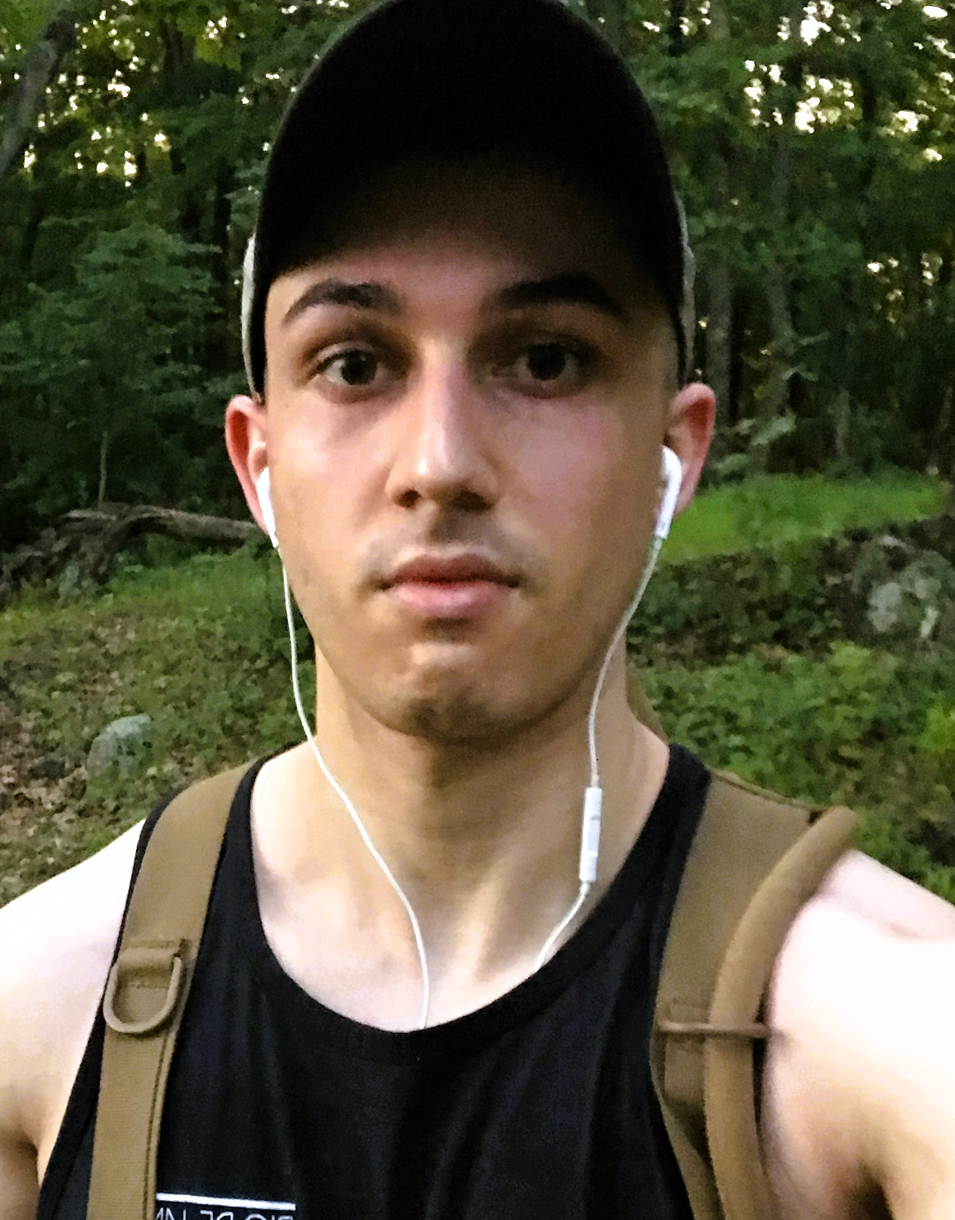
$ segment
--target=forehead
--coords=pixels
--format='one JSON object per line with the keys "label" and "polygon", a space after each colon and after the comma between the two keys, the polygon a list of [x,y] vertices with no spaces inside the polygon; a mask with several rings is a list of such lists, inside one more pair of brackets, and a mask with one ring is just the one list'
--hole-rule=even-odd
{"label": "forehead", "polygon": [[623,238],[621,220],[607,199],[566,171],[503,153],[464,160],[422,157],[402,160],[367,171],[336,198],[323,204],[313,232],[301,233],[290,248],[282,273],[297,271],[338,259],[367,253],[386,258],[389,252],[415,246],[424,251],[458,251],[472,255],[472,262],[484,253],[488,259],[543,274],[587,272],[629,305],[663,306],[642,265],[638,252]]}

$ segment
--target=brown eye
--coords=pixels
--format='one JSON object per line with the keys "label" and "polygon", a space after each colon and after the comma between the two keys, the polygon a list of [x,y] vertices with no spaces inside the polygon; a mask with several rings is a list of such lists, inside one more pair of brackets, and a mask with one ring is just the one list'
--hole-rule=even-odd
{"label": "brown eye", "polygon": [[375,382],[380,366],[378,358],[372,353],[364,349],[354,348],[339,353],[324,362],[318,371],[333,384],[344,387],[357,388],[370,386]]}
{"label": "brown eye", "polygon": [[525,366],[532,379],[545,382],[560,379],[566,372],[573,355],[566,346],[558,343],[549,343],[545,344],[537,344],[529,348],[524,357]]}
{"label": "brown eye", "polygon": [[575,393],[584,385],[594,363],[594,354],[583,346],[564,339],[546,339],[521,346],[499,371],[517,388],[530,394],[563,395]]}

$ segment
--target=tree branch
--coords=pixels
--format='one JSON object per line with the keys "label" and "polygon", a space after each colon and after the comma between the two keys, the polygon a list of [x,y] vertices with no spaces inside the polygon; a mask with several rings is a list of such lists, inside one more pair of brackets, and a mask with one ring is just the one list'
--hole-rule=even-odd
{"label": "tree branch", "polygon": [[67,512],[54,528],[49,529],[35,542],[21,547],[10,556],[0,572],[0,607],[25,584],[59,579],[72,566],[72,583],[90,581],[101,583],[107,579],[117,554],[143,533],[157,533],[178,539],[218,547],[231,548],[263,536],[255,523],[155,506],[131,506],[119,504],[106,504],[94,508]]}

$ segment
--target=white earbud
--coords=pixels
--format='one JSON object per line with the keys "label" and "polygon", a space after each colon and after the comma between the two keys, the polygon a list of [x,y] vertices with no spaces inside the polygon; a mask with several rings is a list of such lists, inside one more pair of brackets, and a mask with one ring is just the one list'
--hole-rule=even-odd
{"label": "white earbud", "polygon": [[275,518],[271,500],[270,477],[269,470],[266,466],[256,481],[255,485],[261,511],[272,545],[278,550],[279,544],[275,527]]}
{"label": "white earbud", "polygon": [[662,540],[666,539],[671,526],[682,484],[682,466],[678,457],[672,449],[664,446],[662,450],[662,475],[666,484],[654,533],[656,538]]}
{"label": "white earbud", "polygon": [[597,878],[598,871],[603,795],[596,741],[596,719],[599,700],[612,658],[631,618],[639,605],[654,570],[658,556],[671,525],[682,483],[682,466],[675,452],[665,446],[662,450],[661,475],[665,485],[653,537],[636,592],[621,619],[606,651],[593,693],[587,722],[590,763],[590,781],[584,793],[578,878],[580,885],[576,900],[546,941],[537,959],[537,969],[544,964],[564,931],[576,917]]}

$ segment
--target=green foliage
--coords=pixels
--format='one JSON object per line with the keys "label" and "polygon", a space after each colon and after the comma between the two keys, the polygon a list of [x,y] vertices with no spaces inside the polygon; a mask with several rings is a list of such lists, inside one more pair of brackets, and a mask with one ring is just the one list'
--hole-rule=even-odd
{"label": "green foliage", "polygon": [[955,792],[955,705],[932,705],[927,710],[925,724],[918,741],[920,752],[928,759],[937,770],[944,784]]}
{"label": "green foliage", "polygon": [[818,661],[781,650],[758,651],[705,669],[673,667],[645,670],[647,690],[674,738],[691,746],[719,766],[725,767],[760,785],[780,789],[797,798],[819,803],[844,800],[847,766],[856,767],[867,748],[898,734],[904,725],[903,710],[912,700],[900,701],[899,661],[890,654],[880,655],[847,643],[835,645]]}
{"label": "green foliage", "polygon": [[[71,786],[35,805],[30,839],[0,820],[0,899],[80,858],[143,814],[163,792],[195,776],[286,745],[300,737],[290,692],[281,587],[272,553],[262,545],[225,558],[200,555],[158,569],[131,563],[105,593],[60,606],[46,593],[26,597],[0,615],[0,714],[6,692],[14,690],[23,733],[28,735],[33,758],[62,757],[77,767],[99,730],[119,716],[148,712],[153,721],[154,748],[136,774],[86,781],[75,774]],[[955,897],[955,665],[952,654],[937,650],[905,655],[834,639],[809,655],[778,647],[742,645],[735,655],[703,663],[659,662],[643,669],[643,681],[671,736],[699,752],[710,765],[730,768],[746,779],[819,805],[846,803],[864,812],[861,845],[886,863],[949,897]],[[308,661],[303,667],[303,690],[313,689],[314,669]]]}
{"label": "green foliage", "polygon": [[204,434],[206,446],[219,445],[220,402],[208,400],[197,337],[211,310],[211,278],[200,262],[209,252],[141,220],[122,229],[97,233],[77,260],[68,283],[50,290],[34,287],[18,316],[0,326],[0,394],[21,409],[9,412],[3,495],[31,505],[40,518],[88,503],[100,493],[113,499],[162,500],[181,494],[191,441]]}
{"label": "green foliage", "polygon": [[[161,795],[199,775],[290,744],[300,733],[289,688],[280,582],[272,553],[262,546],[223,558],[201,554],[163,569],[137,567],[120,575],[104,595],[85,594],[63,606],[43,592],[24,597],[0,617],[0,722],[11,691],[15,692],[16,728],[4,723],[7,765],[19,762],[19,750],[26,749],[21,782],[31,815],[28,824],[0,817],[0,901],[84,857],[144,814]],[[89,781],[79,768],[95,736],[115,718],[144,712],[153,720],[153,747],[137,772],[124,776],[107,774]],[[36,759],[62,760],[68,774],[64,781],[43,786],[28,778]],[[306,662],[303,675],[305,689],[314,684],[314,669]]]}
{"label": "green foliage", "polygon": [[628,634],[629,646],[641,660],[715,660],[762,644],[816,651],[841,630],[841,616],[832,599],[814,547],[804,542],[712,558],[696,563],[662,564],[650,585]]}
{"label": "green foliage", "polygon": [[[950,710],[955,699],[955,669],[950,656],[928,663],[838,641],[818,660],[782,650],[760,649],[717,665],[701,667],[670,666],[643,670],[644,685],[670,736],[694,749],[713,766],[727,769],[751,782],[819,806],[846,804],[863,811],[860,845],[884,863],[955,901],[955,718]],[[932,700],[947,699],[944,711]]]}
{"label": "green foliage", "polygon": [[750,478],[744,483],[703,490],[674,524],[663,555],[665,563],[770,545],[776,542],[797,543],[813,537],[831,536],[848,529],[873,527],[884,523],[907,521],[941,512],[949,488],[937,480],[890,470],[874,477],[833,479],[820,476],[798,478],[789,474]]}
{"label": "green foliage", "polygon": [[41,34],[50,21],[70,5],[70,0],[4,0],[3,6],[0,10],[0,37],[8,46],[30,46]]}
{"label": "green foliage", "polygon": [[[698,262],[699,360],[704,375],[718,373],[720,324],[727,335],[722,430],[714,453],[716,474],[732,479],[761,470],[872,472],[885,462],[955,474],[955,367],[950,339],[955,323],[955,134],[950,64],[955,16],[933,17],[923,5],[850,0],[834,8],[806,5],[806,41],[791,36],[792,4],[751,0],[575,0],[575,6],[614,27],[657,108],[686,205]],[[105,362],[105,381],[117,386],[116,352],[81,326],[82,350],[66,325],[77,267],[103,238],[141,224],[181,244],[168,263],[206,276],[202,309],[190,311],[188,351],[143,336],[140,381],[163,382],[152,442],[111,443],[109,494],[221,509],[231,506],[226,467],[206,457],[209,422],[230,390],[240,387],[237,272],[252,223],[267,145],[297,80],[332,36],[371,0],[279,5],[270,0],[7,0],[0,28],[0,130],[20,122],[25,65],[54,15],[72,28],[58,47],[24,150],[0,182],[0,328],[26,345],[13,382],[0,366],[0,390],[28,419],[37,414],[37,444],[26,438],[30,475],[8,461],[0,481],[20,480],[0,495],[0,549],[97,492],[102,423],[90,398],[71,402],[69,442],[51,403],[64,401],[64,378],[28,355],[48,311],[62,359],[47,345],[60,374],[73,358],[88,387],[94,379],[85,362]],[[35,491],[32,517],[14,526],[4,505]],[[170,385],[174,365],[184,373],[178,412]],[[725,268],[728,302],[720,302],[714,270]],[[126,272],[135,299],[138,272],[135,253]],[[120,415],[143,405],[138,393]]]}

